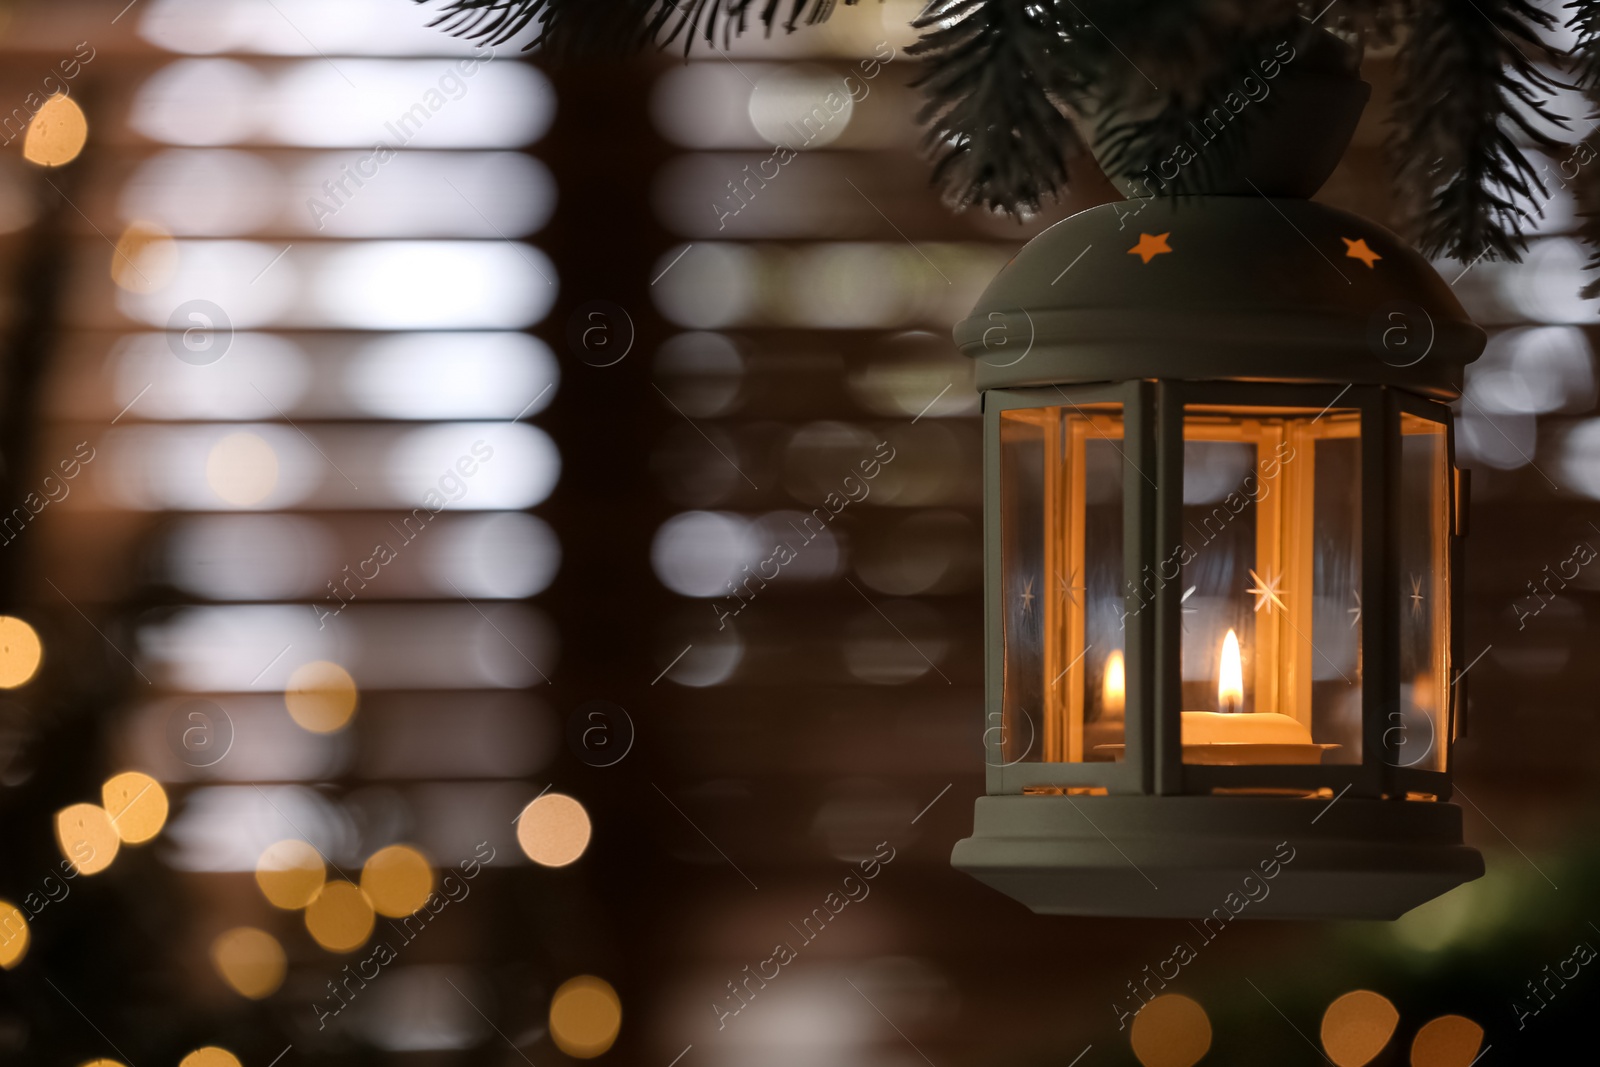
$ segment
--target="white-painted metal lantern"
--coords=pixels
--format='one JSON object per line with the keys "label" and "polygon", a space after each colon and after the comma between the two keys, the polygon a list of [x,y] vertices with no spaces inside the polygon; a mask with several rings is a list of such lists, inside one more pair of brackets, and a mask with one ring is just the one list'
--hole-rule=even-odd
{"label": "white-painted metal lantern", "polygon": [[1252,155],[1252,146],[1314,122],[1348,136],[1367,94],[1363,82],[1308,71],[1310,87],[1253,130],[1236,163],[1197,196],[1136,199],[1089,209],[1051,228],[1019,252],[956,331],[957,344],[978,363],[986,448],[987,795],[977,801],[975,833],[955,846],[954,865],[1044,913],[1203,917],[1272,863],[1272,888],[1250,915],[1390,918],[1482,872],[1481,856],[1462,842],[1461,811],[1450,803],[1450,752],[1462,726],[1461,538],[1465,533],[1465,481],[1454,465],[1449,407],[1485,340],[1428,261],[1375,223],[1310,201],[1340,152]]}

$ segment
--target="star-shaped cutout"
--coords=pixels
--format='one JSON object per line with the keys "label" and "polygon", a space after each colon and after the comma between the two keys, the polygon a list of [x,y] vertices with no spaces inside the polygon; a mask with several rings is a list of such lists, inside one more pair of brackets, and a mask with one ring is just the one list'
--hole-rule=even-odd
{"label": "star-shaped cutout", "polygon": [[1354,628],[1360,623],[1362,615],[1362,608],[1361,597],[1359,591],[1353,589],[1352,591],[1355,601],[1355,607],[1346,610],[1352,617],[1350,627]]}
{"label": "star-shaped cutout", "polygon": [[1264,605],[1268,607],[1268,614],[1271,615],[1273,604],[1287,612],[1287,608],[1280,597],[1278,586],[1282,579],[1281,574],[1265,580],[1252,569],[1247,572],[1256,584],[1246,591],[1256,596],[1254,611],[1258,613]]}
{"label": "star-shaped cutout", "polygon": [[1073,584],[1076,579],[1075,569],[1072,569],[1067,577],[1063,577],[1058,574],[1058,580],[1063,598],[1070,601],[1075,605],[1080,605],[1076,593],[1084,591],[1084,586],[1080,584]]}
{"label": "star-shaped cutout", "polygon": [[1023,592],[1019,596],[1022,606],[1022,611],[1025,616],[1030,614],[1032,603],[1036,596],[1031,589],[1035,580],[1031,577],[1027,579]]}
{"label": "star-shaped cutout", "polygon": [[1170,235],[1170,231],[1157,235],[1152,235],[1145,233],[1141,233],[1138,243],[1128,250],[1128,254],[1138,254],[1146,266],[1156,255],[1173,252],[1166,241]]}
{"label": "star-shaped cutout", "polygon": [[1346,257],[1361,260],[1370,269],[1375,268],[1375,262],[1383,257],[1370,249],[1367,245],[1364,238],[1353,240],[1346,238],[1341,238],[1347,247]]}
{"label": "star-shaped cutout", "polygon": [[1412,589],[1410,595],[1413,616],[1420,615],[1425,597],[1421,590],[1422,584],[1422,576],[1410,575]]}

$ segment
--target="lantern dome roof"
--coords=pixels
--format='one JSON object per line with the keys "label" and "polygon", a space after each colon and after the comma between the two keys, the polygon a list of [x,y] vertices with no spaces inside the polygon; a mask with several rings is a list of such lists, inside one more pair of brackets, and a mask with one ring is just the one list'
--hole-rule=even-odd
{"label": "lantern dome roof", "polygon": [[1358,216],[1307,200],[1254,196],[1150,197],[1103,204],[1059,222],[1027,244],[1003,269],[953,335],[963,352],[978,361],[978,389],[1155,378],[1395,385],[1446,398],[1460,395],[1463,366],[1478,357],[1487,339],[1428,261],[1389,230]]}

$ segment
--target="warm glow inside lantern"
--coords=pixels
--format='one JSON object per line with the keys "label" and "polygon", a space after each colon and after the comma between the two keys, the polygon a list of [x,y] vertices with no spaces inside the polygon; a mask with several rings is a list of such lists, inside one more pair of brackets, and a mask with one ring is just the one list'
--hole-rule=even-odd
{"label": "warm glow inside lantern", "polygon": [[1206,195],[1106,204],[1071,217],[1035,239],[1001,272],[955,337],[976,363],[985,416],[988,780],[972,836],[956,845],[954,864],[1042,912],[1205,916],[1260,862],[1289,851],[1272,890],[1252,915],[1392,917],[1482,872],[1482,857],[1462,843],[1460,810],[1450,803],[1450,754],[1464,717],[1459,611],[1466,482],[1454,466],[1449,403],[1485,340],[1430,264],[1381,226],[1307,200],[1339,155],[1304,138],[1353,130],[1366,92],[1326,40],[1309,49],[1301,80]]}
{"label": "warm glow inside lantern", "polygon": [[[1363,756],[1362,641],[1362,412],[1345,389],[1338,404],[1253,406],[1197,403],[1182,406],[1182,497],[1169,505],[1179,518],[1178,537],[1164,553],[1129,570],[1125,553],[1127,478],[1142,476],[1128,464],[1120,403],[1068,403],[1054,390],[1011,392],[996,400],[1004,639],[1002,759],[1003,764],[1113,762],[1125,759],[1126,633],[1130,617],[1151,610],[1159,590],[1178,588],[1180,733],[1184,763],[1360,765]],[[1397,714],[1385,727],[1403,765],[1443,771],[1450,725],[1450,690],[1445,684],[1450,628],[1449,545],[1453,530],[1446,408],[1421,402],[1398,414],[1401,515],[1397,515],[1398,563],[1407,583],[1398,625],[1403,692]],[[1381,397],[1368,402],[1378,420]]]}

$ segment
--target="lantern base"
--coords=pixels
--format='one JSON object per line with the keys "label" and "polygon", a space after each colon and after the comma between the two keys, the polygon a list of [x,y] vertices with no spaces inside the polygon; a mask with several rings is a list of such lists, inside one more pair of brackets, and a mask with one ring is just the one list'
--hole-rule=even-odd
{"label": "lantern base", "polygon": [[1226,796],[983,796],[976,801],[974,834],[955,844],[951,864],[1041,914],[1167,918],[1396,919],[1409,910],[1485,873],[1481,854],[1463,843],[1461,809],[1449,803],[1420,801]]}

